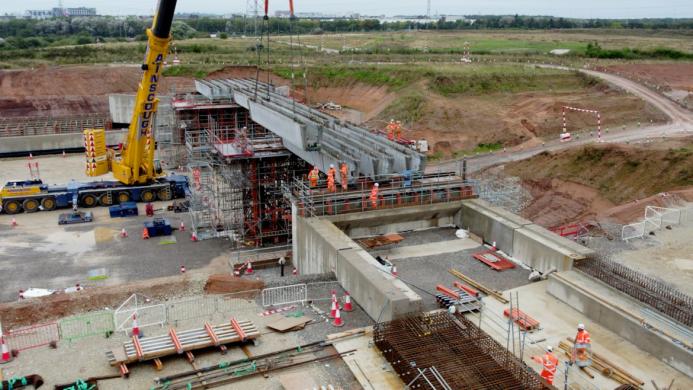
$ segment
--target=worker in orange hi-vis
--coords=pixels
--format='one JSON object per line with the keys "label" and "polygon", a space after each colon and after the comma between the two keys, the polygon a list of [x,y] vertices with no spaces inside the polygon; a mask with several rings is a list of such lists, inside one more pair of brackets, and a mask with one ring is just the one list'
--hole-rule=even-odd
{"label": "worker in orange hi-vis", "polygon": [[327,176],[328,190],[330,192],[336,192],[336,184],[335,186],[336,172],[337,172],[333,164],[330,164],[330,166],[327,172]]}
{"label": "worker in orange hi-vis", "polygon": [[309,172],[308,176],[311,189],[312,188],[316,187],[318,185],[319,175],[319,171],[317,167],[313,167],[313,169]]}
{"label": "worker in orange hi-vis", "polygon": [[591,340],[590,335],[585,329],[585,325],[581,323],[578,326],[578,331],[575,337],[575,341],[573,353],[573,360],[578,367],[587,367],[591,365]]}
{"label": "worker in orange hi-vis", "polygon": [[372,208],[377,208],[378,203],[379,183],[375,183],[372,188],[370,195],[370,199]]}
{"label": "worker in orange hi-vis", "polygon": [[329,169],[328,169],[326,173],[327,179],[327,190],[330,192],[336,192],[335,177],[336,170],[335,170],[333,165],[331,164]]}
{"label": "worker in orange hi-vis", "polygon": [[388,124],[386,128],[387,132],[387,135],[388,139],[393,140],[394,138],[394,133],[396,124],[394,120],[395,119],[390,119],[390,121]]}
{"label": "worker in orange hi-vis", "polygon": [[543,369],[540,374],[550,385],[553,384],[554,377],[557,369],[558,362],[558,358],[553,354],[551,346],[547,346],[547,352],[542,356],[533,356],[532,359],[538,363],[543,365]]}
{"label": "worker in orange hi-vis", "polygon": [[348,187],[348,168],[346,163],[342,162],[340,166],[341,185],[344,192],[345,191],[346,191]]}
{"label": "worker in orange hi-vis", "polygon": [[399,140],[401,139],[402,127],[401,121],[397,121],[394,128],[394,138],[395,140]]}

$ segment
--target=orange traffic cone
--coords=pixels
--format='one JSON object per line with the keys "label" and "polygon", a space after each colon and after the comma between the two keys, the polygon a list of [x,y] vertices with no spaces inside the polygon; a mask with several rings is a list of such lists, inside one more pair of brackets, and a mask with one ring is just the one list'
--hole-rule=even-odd
{"label": "orange traffic cone", "polygon": [[24,294],[24,290],[20,289],[19,292],[18,296],[19,300],[21,300],[25,299]]}
{"label": "orange traffic cone", "polygon": [[398,273],[395,265],[393,265],[391,269],[391,274],[396,277],[398,276]]}
{"label": "orange traffic cone", "polygon": [[331,304],[331,310],[329,316],[329,318],[335,318],[335,316],[338,310],[337,305],[338,304],[334,301],[332,301]]}
{"label": "orange traffic cone", "polygon": [[338,327],[344,326],[344,323],[341,318],[340,310],[336,308],[336,312],[334,317],[333,326]]}
{"label": "orange traffic cone", "polygon": [[199,241],[198,240],[197,236],[195,232],[192,232],[191,239],[191,241],[195,242]]}
{"label": "orange traffic cone", "polygon": [[297,276],[298,274],[298,272],[296,268],[293,268],[292,275]]}
{"label": "orange traffic cone", "polygon": [[66,157],[66,153],[63,149],[62,153],[62,157],[65,158]]}
{"label": "orange traffic cone", "polygon": [[143,230],[142,235],[142,239],[147,239],[151,238],[149,236],[148,229],[145,227]]}
{"label": "orange traffic cone", "polygon": [[13,217],[11,221],[11,227],[13,227],[13,228],[17,226],[18,225],[16,220],[17,219]]}
{"label": "orange traffic cone", "polygon": [[81,291],[83,289],[79,283],[78,282],[75,286],[75,290],[77,291]]}
{"label": "orange traffic cone", "polygon": [[186,267],[183,265],[181,265],[180,269],[180,273],[183,274],[186,272]]}
{"label": "orange traffic cone", "polygon": [[348,292],[345,292],[344,301],[345,299],[343,310],[347,312],[350,312],[354,310],[351,301],[350,296]]}
{"label": "orange traffic cone", "polygon": [[252,262],[248,261],[247,263],[247,267],[245,273],[248,274],[252,274],[253,272],[252,266]]}
{"label": "orange traffic cone", "polygon": [[28,157],[28,160],[33,160],[33,155],[31,152]]}
{"label": "orange traffic cone", "polygon": [[122,228],[120,233],[120,237],[123,238],[127,238],[128,236],[128,234],[124,228]]}
{"label": "orange traffic cone", "polygon": [[181,231],[185,231],[185,226],[183,221],[181,221],[179,230]]}
{"label": "orange traffic cone", "polygon": [[0,350],[1,352],[0,363],[5,363],[10,362],[12,358],[3,333],[0,325],[0,345],[1,343]]}
{"label": "orange traffic cone", "polygon": [[132,318],[133,320],[132,325],[133,323],[132,331],[132,335],[138,338],[140,338],[140,330],[137,322],[136,315],[137,314],[133,314]]}

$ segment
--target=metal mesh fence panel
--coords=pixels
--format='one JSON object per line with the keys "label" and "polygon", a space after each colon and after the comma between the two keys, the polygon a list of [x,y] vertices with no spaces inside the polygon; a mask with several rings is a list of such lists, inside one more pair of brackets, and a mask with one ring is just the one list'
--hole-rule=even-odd
{"label": "metal mesh fence panel", "polygon": [[52,342],[57,342],[60,336],[57,323],[48,323],[46,324],[39,324],[10,330],[6,336],[7,343],[10,349],[20,351],[38,347],[50,344]]}
{"label": "metal mesh fence panel", "polygon": [[588,259],[576,263],[576,268],[602,281],[608,285],[652,307],[673,319],[687,326],[693,326],[693,297],[679,291],[667,284],[613,261],[604,259]]}
{"label": "metal mesh fence panel", "polygon": [[281,305],[292,303],[304,303],[307,299],[307,288],[306,284],[295,284],[297,285],[281,286],[282,287],[269,288],[262,290],[262,304],[264,307]]}
{"label": "metal mesh fence panel", "polygon": [[209,317],[216,313],[216,301],[215,297],[204,297],[172,302],[166,304],[166,316],[168,323],[176,325],[175,324],[179,321],[203,317]]}
{"label": "metal mesh fence panel", "polygon": [[114,321],[113,312],[109,311],[101,311],[78,316],[69,317],[61,320],[58,322],[60,338],[64,340],[70,341],[86,337],[98,335],[107,336],[114,332],[115,328]]}

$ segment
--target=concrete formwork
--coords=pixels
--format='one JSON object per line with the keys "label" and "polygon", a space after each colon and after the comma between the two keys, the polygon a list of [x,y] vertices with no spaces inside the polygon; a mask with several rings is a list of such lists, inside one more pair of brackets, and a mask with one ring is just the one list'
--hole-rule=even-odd
{"label": "concrete formwork", "polygon": [[[693,376],[693,354],[661,333],[655,332],[643,325],[643,319],[639,316],[640,311],[644,306],[626,295],[592,278],[577,271],[571,271],[551,275],[547,289],[548,293],[577,310],[596,322],[627,340],[642,350],[648,352],[673,368],[689,376]],[[661,326],[658,324],[647,324],[652,327]]]}

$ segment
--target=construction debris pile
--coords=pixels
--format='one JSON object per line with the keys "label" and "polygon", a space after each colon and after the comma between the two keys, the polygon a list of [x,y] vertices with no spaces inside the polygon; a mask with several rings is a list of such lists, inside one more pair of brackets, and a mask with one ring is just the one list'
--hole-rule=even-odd
{"label": "construction debris pile", "polygon": [[405,383],[411,388],[427,388],[432,382],[435,388],[458,389],[543,389],[548,388],[538,375],[473,323],[461,315],[454,316],[444,311],[431,313],[423,313],[389,322],[376,324],[374,331],[374,342],[387,360]]}

